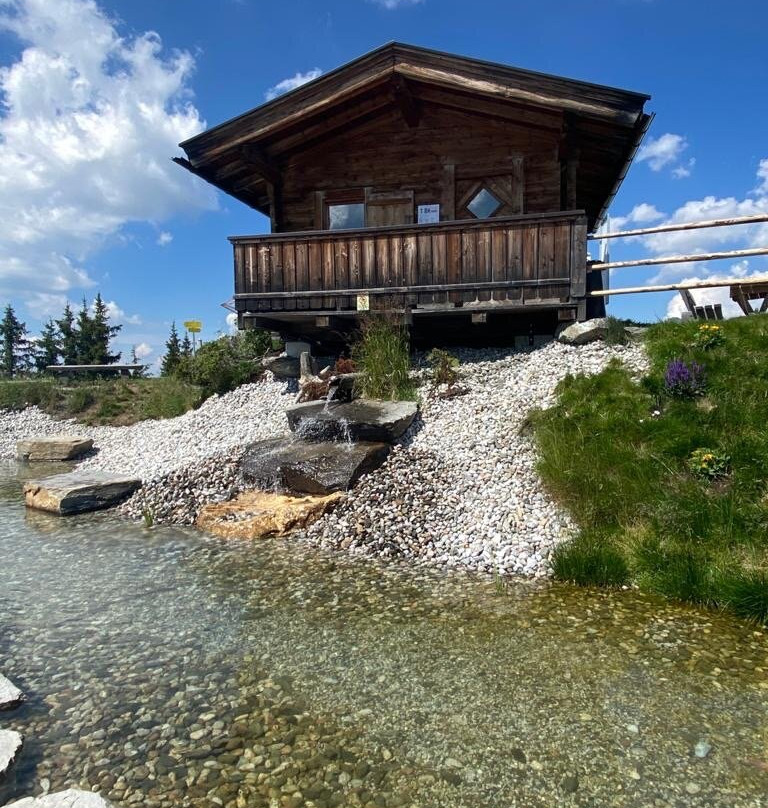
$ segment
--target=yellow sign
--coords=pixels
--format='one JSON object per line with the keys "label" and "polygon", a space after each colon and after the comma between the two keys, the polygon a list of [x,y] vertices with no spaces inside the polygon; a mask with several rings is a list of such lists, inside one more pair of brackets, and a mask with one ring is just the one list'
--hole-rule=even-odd
{"label": "yellow sign", "polygon": [[191,333],[198,333],[202,330],[202,325],[201,321],[193,320],[183,322],[185,329]]}

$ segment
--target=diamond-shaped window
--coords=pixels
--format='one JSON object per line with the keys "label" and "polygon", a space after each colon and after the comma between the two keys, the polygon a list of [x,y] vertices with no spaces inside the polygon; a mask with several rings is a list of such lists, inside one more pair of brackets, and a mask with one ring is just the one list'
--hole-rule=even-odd
{"label": "diamond-shaped window", "polygon": [[467,205],[467,209],[476,217],[481,219],[490,217],[504,204],[486,188],[481,188]]}

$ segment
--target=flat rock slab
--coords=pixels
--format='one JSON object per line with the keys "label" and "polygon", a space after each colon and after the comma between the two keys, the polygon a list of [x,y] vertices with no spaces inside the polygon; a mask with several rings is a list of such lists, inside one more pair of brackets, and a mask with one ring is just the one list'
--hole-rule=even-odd
{"label": "flat rock slab", "polygon": [[29,797],[10,803],[17,808],[111,808],[112,804],[96,793],[73,789],[69,789],[64,791],[37,797]]}
{"label": "flat rock slab", "polygon": [[328,494],[338,491],[349,491],[362,475],[369,473],[380,466],[386,459],[390,450],[390,444],[379,442],[310,442],[294,437],[289,439],[279,438],[257,442],[247,449],[241,464],[241,473],[245,481],[254,486],[267,490],[275,488],[313,494]]}
{"label": "flat rock slab", "polygon": [[394,443],[409,427],[417,414],[418,408],[416,402],[392,402],[367,399],[358,399],[351,402],[334,403],[322,402],[309,402],[295,405],[286,411],[290,429],[303,439],[313,441],[346,440]]}
{"label": "flat rock slab", "polygon": [[568,326],[561,331],[558,336],[559,341],[567,344],[578,345],[587,344],[597,340],[604,339],[607,332],[608,322],[608,318],[596,318],[582,322],[577,322]]}
{"label": "flat rock slab", "polygon": [[53,476],[37,481],[29,481],[24,484],[25,503],[28,507],[61,515],[77,514],[111,507],[127,497],[140,487],[141,480],[94,470],[82,470]]}
{"label": "flat rock slab", "polygon": [[63,435],[54,435],[45,437],[25,439],[17,443],[17,456],[19,460],[27,462],[50,461],[66,461],[75,459],[90,451],[93,447],[93,440],[87,437]]}
{"label": "flat rock slab", "polygon": [[10,681],[4,675],[0,674],[0,710],[10,710],[19,706],[25,699],[23,692]]}
{"label": "flat rock slab", "polygon": [[335,506],[344,497],[344,493],[338,492],[325,496],[295,496],[259,491],[248,491],[241,494],[230,502],[207,505],[203,507],[196,521],[196,527],[224,538],[240,538],[255,539],[273,536],[285,536],[296,530],[306,528]]}
{"label": "flat rock slab", "polygon": [[22,746],[22,737],[18,732],[9,730],[0,730],[0,779],[3,778],[8,770],[13,764]]}

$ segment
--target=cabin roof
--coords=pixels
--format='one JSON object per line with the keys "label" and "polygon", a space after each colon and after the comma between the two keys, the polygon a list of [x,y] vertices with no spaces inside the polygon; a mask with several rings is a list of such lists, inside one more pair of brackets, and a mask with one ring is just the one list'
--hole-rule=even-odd
{"label": "cabin roof", "polygon": [[514,121],[521,125],[560,130],[563,147],[579,149],[579,187],[583,189],[584,204],[593,227],[603,217],[652,118],[642,111],[648,95],[392,42],[370,52],[298,88],[180,143],[188,158],[174,158],[176,162],[236,198],[264,213],[268,212],[270,186],[279,182],[282,165],[296,152],[315,145],[336,133],[398,104],[406,117],[419,103],[435,103]]}

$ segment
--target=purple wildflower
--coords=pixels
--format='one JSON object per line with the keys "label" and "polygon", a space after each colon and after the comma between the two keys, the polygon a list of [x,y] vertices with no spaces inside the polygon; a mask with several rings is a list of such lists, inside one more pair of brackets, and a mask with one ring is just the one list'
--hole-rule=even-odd
{"label": "purple wildflower", "polygon": [[701,395],[705,392],[706,383],[704,366],[695,362],[687,363],[680,359],[674,359],[667,364],[664,377],[664,384],[666,392],[671,396],[685,398],[689,398]]}

